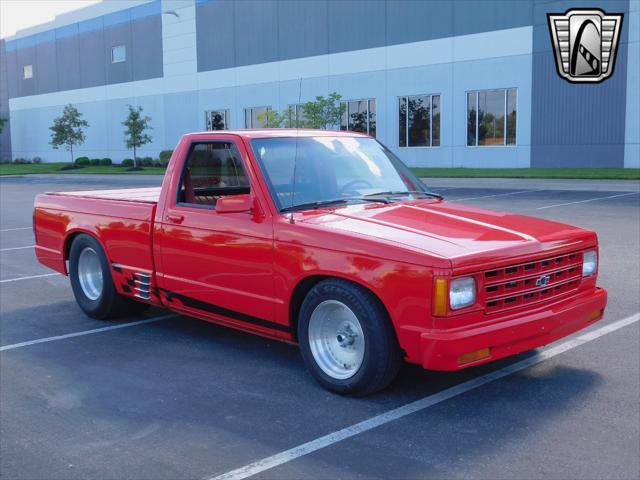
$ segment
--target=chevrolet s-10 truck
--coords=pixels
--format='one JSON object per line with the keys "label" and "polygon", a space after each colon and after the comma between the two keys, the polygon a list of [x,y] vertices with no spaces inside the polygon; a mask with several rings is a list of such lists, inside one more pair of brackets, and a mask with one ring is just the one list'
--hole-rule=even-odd
{"label": "chevrolet s-10 truck", "polygon": [[445,202],[441,196],[431,192],[396,156],[374,139],[357,133],[305,130],[245,130],[196,133],[183,136],[172,156],[161,187],[43,194],[36,197],[34,214],[35,250],[40,263],[68,276],[78,305],[90,317],[104,319],[135,314],[154,304],[179,313],[299,345],[305,365],[323,387],[342,394],[367,394],[384,388],[394,379],[403,360],[431,370],[458,370],[539,347],[584,328],[603,317],[607,293],[597,286],[598,248],[596,233],[556,222]]}

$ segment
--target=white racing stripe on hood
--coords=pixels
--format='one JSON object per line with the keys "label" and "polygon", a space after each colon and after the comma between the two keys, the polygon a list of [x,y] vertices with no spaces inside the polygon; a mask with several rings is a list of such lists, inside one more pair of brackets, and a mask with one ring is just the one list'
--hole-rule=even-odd
{"label": "white racing stripe on hood", "polygon": [[492,224],[476,220],[461,216],[443,212],[424,207],[419,207],[412,205],[404,205],[403,208],[410,208],[443,216],[462,221],[486,227],[492,229],[497,230],[521,237],[522,239],[536,242],[537,240],[533,237],[531,235]]}

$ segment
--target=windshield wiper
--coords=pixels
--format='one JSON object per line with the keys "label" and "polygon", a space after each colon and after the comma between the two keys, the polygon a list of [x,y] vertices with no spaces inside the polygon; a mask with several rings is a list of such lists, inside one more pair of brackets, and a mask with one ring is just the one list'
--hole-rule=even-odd
{"label": "windshield wiper", "polygon": [[319,201],[303,203],[285,207],[280,210],[282,212],[286,212],[298,210],[311,209],[320,207],[325,206],[329,206],[348,202],[348,199],[342,198],[340,199],[334,199]]}
{"label": "windshield wiper", "polygon": [[298,204],[282,208],[279,212],[287,212],[299,210],[319,208],[319,207],[337,205],[347,203],[351,201],[361,201],[368,202],[389,203],[388,199],[366,198],[369,196],[364,196],[362,197],[349,197],[317,201]]}
{"label": "windshield wiper", "polygon": [[387,197],[403,195],[411,195],[409,194],[426,196],[436,198],[442,200],[444,197],[441,195],[433,192],[421,191],[383,191],[381,192],[377,192],[370,194],[365,195],[365,197],[385,196]]}

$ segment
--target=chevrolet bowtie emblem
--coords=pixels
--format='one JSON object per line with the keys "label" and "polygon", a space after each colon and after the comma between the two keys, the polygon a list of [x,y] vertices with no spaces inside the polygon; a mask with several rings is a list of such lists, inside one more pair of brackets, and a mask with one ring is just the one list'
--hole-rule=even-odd
{"label": "chevrolet bowtie emblem", "polygon": [[567,81],[574,83],[597,83],[603,81],[612,75],[615,63],[619,37],[623,18],[623,13],[608,14],[598,9],[571,9],[562,14],[547,14],[549,26],[558,74]]}
{"label": "chevrolet bowtie emblem", "polygon": [[541,287],[546,285],[550,282],[551,278],[550,275],[543,275],[536,280],[536,286]]}

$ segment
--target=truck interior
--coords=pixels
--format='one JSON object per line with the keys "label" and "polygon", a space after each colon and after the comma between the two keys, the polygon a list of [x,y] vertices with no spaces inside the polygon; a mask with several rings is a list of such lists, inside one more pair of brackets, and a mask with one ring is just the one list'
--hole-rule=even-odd
{"label": "truck interior", "polygon": [[230,142],[199,142],[192,146],[182,173],[178,204],[195,205],[202,207],[215,208],[216,203],[219,198],[224,196],[246,194],[250,192],[249,180],[244,169],[240,153],[235,145]]}

